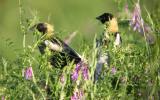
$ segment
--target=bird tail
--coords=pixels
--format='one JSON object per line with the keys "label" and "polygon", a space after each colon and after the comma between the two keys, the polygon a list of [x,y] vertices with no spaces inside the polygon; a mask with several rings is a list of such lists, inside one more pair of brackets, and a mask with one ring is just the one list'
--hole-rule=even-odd
{"label": "bird tail", "polygon": [[74,33],[73,31],[70,35],[69,33],[69,37],[68,35],[64,40],[64,41],[66,44],[70,44],[73,38],[76,36],[77,32],[76,30]]}

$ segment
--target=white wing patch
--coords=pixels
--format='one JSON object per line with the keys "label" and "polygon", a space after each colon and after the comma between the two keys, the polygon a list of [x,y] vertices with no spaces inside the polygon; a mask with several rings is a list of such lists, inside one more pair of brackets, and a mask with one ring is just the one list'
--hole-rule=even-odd
{"label": "white wing patch", "polygon": [[44,42],[47,47],[52,50],[60,52],[62,51],[62,47],[56,43],[52,43],[51,41],[47,40],[44,41]]}
{"label": "white wing patch", "polygon": [[121,42],[121,37],[119,33],[117,33],[116,38],[114,42],[114,47],[119,46],[120,46]]}

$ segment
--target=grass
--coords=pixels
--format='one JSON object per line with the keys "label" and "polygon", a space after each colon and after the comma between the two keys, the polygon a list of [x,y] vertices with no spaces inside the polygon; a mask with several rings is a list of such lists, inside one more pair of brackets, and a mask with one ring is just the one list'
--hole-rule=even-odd
{"label": "grass", "polygon": [[[48,52],[44,55],[40,55],[39,51],[37,49],[37,45],[40,40],[36,38],[38,36],[37,32],[33,33],[33,37],[32,42],[29,46],[27,43],[28,41],[25,40],[27,31],[32,24],[36,23],[37,17],[33,17],[32,19],[27,22],[24,22],[24,19],[26,19],[21,11],[22,10],[20,7],[20,14],[21,18],[20,23],[21,30],[24,35],[23,41],[23,49],[17,54],[17,58],[13,61],[8,60],[4,57],[1,58],[0,65],[0,96],[9,99],[22,99],[26,100],[31,99],[35,100],[44,99],[49,99],[51,98],[55,100],[63,99],[69,99],[75,94],[73,93],[78,93],[80,98],[80,93],[82,92],[82,99],[92,100],[99,99],[109,100],[116,99],[141,99],[153,99],[157,100],[160,99],[160,60],[159,53],[160,45],[159,47],[160,39],[160,35],[158,27],[160,26],[157,22],[158,18],[157,16],[153,16],[153,21],[150,17],[149,22],[152,22],[153,29],[153,33],[156,37],[156,41],[154,45],[148,45],[143,37],[142,37],[136,32],[127,30],[129,26],[125,24],[120,24],[120,30],[122,34],[123,42],[122,46],[119,48],[109,48],[109,52],[111,57],[110,63],[110,67],[104,68],[104,69],[97,83],[93,83],[94,77],[94,72],[96,65],[97,61],[97,49],[95,45],[95,40],[92,41],[92,45],[89,46],[82,41],[82,45],[79,47],[82,55],[88,60],[89,78],[88,80],[84,80],[82,75],[80,74],[77,81],[72,81],[71,76],[73,72],[76,65],[70,64],[62,70],[54,68],[46,61],[50,52]],[[26,79],[24,71],[29,67],[32,67],[33,73],[33,77],[30,79]],[[113,75],[112,68],[115,68],[116,71]],[[50,90],[48,93],[48,89]]]}

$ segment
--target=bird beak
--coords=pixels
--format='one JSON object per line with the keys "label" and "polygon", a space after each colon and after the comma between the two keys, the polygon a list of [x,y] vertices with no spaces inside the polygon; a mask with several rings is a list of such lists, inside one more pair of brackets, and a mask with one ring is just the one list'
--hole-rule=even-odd
{"label": "bird beak", "polygon": [[100,16],[99,16],[95,18],[103,24],[104,24],[104,22]]}
{"label": "bird beak", "polygon": [[98,16],[98,17],[95,18],[98,20],[102,19]]}

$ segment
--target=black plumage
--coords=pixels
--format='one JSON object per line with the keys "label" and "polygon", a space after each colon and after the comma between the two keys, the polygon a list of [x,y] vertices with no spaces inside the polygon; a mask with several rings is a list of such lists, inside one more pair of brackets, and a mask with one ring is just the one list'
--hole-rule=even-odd
{"label": "black plumage", "polygon": [[81,58],[77,52],[75,51],[63,41],[59,38],[54,35],[53,33],[53,29],[51,25],[46,23],[40,23],[35,26],[38,31],[44,34],[41,35],[45,35],[41,42],[42,43],[39,43],[38,47],[41,54],[45,54],[46,48],[48,48],[51,53],[50,57],[49,55],[49,60],[48,60],[52,66],[53,66],[57,68],[62,68],[67,65],[73,61],[76,64],[80,62],[81,60]]}
{"label": "black plumage", "polygon": [[110,13],[103,13],[103,14],[95,18],[99,20],[100,20],[102,24],[103,24],[108,21],[112,19],[113,17],[114,16]]}
{"label": "black plumage", "polygon": [[[51,49],[50,50],[52,54],[51,55],[49,59],[49,61],[51,64],[52,65],[55,67],[59,68],[63,68],[65,66],[69,63],[73,61],[75,62],[73,63],[77,63],[81,61],[81,59],[77,53],[70,47],[65,43],[57,37],[51,37],[53,38],[49,38],[51,39],[47,41],[50,41],[54,44],[56,44],[60,46],[61,48],[62,46],[62,51],[58,51]],[[43,41],[43,42],[38,45],[40,46],[38,46],[41,53],[42,54],[46,53],[45,52],[45,50],[47,46],[45,43],[45,41]]]}
{"label": "black plumage", "polygon": [[115,48],[116,48],[116,47],[121,45],[122,39],[120,35],[120,32],[118,32],[118,25],[117,18],[110,13],[104,13],[99,16],[95,18],[100,21],[105,27],[104,26],[104,31],[101,35],[100,38],[98,38],[96,42],[97,46],[96,44],[98,50],[97,57],[97,62],[95,71],[94,76],[94,82],[96,82],[101,74],[104,70],[103,69],[107,68],[105,67],[110,67],[110,54],[109,49],[112,48],[112,44],[113,44]]}

